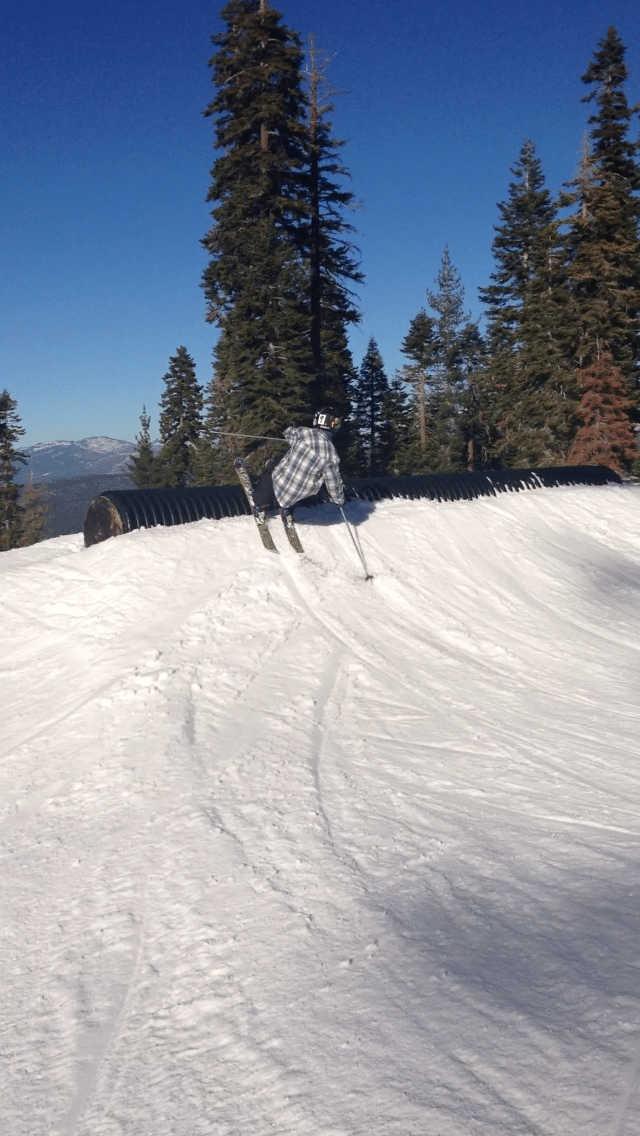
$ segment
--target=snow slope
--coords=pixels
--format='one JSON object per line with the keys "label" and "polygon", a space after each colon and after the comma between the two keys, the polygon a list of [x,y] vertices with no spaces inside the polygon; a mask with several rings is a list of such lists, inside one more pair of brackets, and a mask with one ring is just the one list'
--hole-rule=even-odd
{"label": "snow slope", "polygon": [[458,503],[398,502],[349,506],[374,581],[366,584],[348,534],[328,507],[299,516],[307,557],[296,557],[276,527],[280,556],[262,551],[251,517],[132,533],[86,550],[77,535],[0,556],[3,724],[0,765],[0,1133],[16,1136],[633,1136],[640,1131],[640,486],[540,490]]}

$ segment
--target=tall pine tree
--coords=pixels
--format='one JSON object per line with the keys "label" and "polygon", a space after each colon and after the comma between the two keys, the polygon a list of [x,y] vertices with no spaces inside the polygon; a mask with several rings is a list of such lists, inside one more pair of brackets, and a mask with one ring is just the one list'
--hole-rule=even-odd
{"label": "tall pine tree", "polygon": [[625,62],[626,50],[615,27],[609,27],[581,81],[594,88],[582,101],[595,103],[595,112],[589,117],[590,147],[584,156],[579,176],[572,184],[572,193],[563,200],[575,208],[569,223],[568,242],[571,254],[569,276],[574,303],[569,349],[574,363],[581,370],[608,354],[629,382],[629,393],[637,386],[640,354],[640,199],[640,171],[637,161],[637,144],[628,136],[636,107],[629,107],[624,88],[629,75]]}
{"label": "tall pine tree", "polygon": [[308,419],[313,368],[309,332],[308,275],[303,264],[308,238],[308,208],[306,98],[302,83],[302,51],[299,36],[283,24],[281,16],[262,0],[231,0],[220,12],[227,29],[212,40],[218,50],[210,61],[216,94],[204,114],[215,118],[216,157],[208,199],[212,204],[213,225],[202,242],[211,257],[203,278],[209,320],[221,329],[215,350],[215,377],[210,391],[209,414],[212,420],[224,422],[228,430],[249,434],[266,434]]}
{"label": "tall pine tree", "polygon": [[358,374],[353,399],[357,436],[357,458],[355,465],[357,474],[368,476],[386,474],[391,456],[391,434],[388,417],[389,407],[389,384],[380,352],[375,339],[371,337]]}
{"label": "tall pine tree", "polygon": [[140,433],[136,435],[137,449],[132,456],[127,468],[128,473],[137,488],[142,489],[157,486],[160,475],[160,467],[154,455],[150,434],[150,418],[144,405],[140,419],[141,426]]}
{"label": "tall pine tree", "polygon": [[25,432],[17,411],[17,401],[10,396],[6,388],[0,395],[0,550],[5,551],[18,546],[21,536],[23,511],[19,502],[20,489],[15,479],[21,465],[27,461],[25,456],[17,447],[18,442]]}
{"label": "tall pine tree", "polygon": [[541,272],[545,273],[547,250],[557,213],[533,142],[528,139],[523,145],[515,165],[510,169],[515,179],[509,184],[507,201],[497,204],[501,223],[494,227],[495,234],[492,246],[495,268],[491,275],[491,284],[479,290],[479,295],[487,310],[487,346],[496,367],[504,355],[506,366],[510,369],[513,355],[517,354],[522,338],[522,311],[534,280]]}
{"label": "tall pine tree", "polygon": [[431,457],[431,468],[438,470],[463,470],[475,465],[474,441],[478,431],[474,420],[477,415],[475,377],[482,352],[482,339],[476,322],[472,321],[464,308],[464,288],[459,274],[452,261],[449,249],[446,245],[436,279],[437,291],[427,290],[429,306],[434,313],[434,345],[429,369],[427,415],[429,422]]}
{"label": "tall pine tree", "polygon": [[635,442],[634,429],[629,416],[633,404],[628,395],[628,386],[619,368],[614,364],[610,353],[605,352],[579,371],[580,389],[580,401],[577,414],[579,424],[572,446],[567,458],[567,464],[603,464],[623,475],[628,474],[638,463],[638,453]]}
{"label": "tall pine tree", "polygon": [[309,91],[308,131],[307,135],[309,219],[308,224],[308,254],[310,321],[310,339],[314,377],[310,392],[314,405],[331,404],[346,419],[349,409],[349,390],[355,374],[347,337],[348,327],[359,322],[360,317],[350,285],[361,284],[364,279],[352,239],[354,228],[345,218],[345,210],[354,207],[354,195],[344,185],[349,173],[340,160],[339,152],[344,142],[333,138],[330,116],[334,108],[331,100],[332,90],[326,79],[327,59],[320,56],[312,37],[310,42],[307,75]]}
{"label": "tall pine tree", "polygon": [[385,473],[392,475],[413,474],[421,471],[422,450],[419,443],[418,425],[414,403],[414,393],[406,382],[402,371],[396,371],[389,381],[388,390],[383,401],[383,409],[387,447]]}
{"label": "tall pine tree", "polygon": [[21,512],[19,546],[25,547],[35,544],[47,538],[48,532],[48,525],[51,503],[51,495],[49,487],[44,483],[34,481],[31,475],[25,485],[20,496],[20,506]]}
{"label": "tall pine tree", "polygon": [[435,321],[423,308],[411,321],[408,332],[403,341],[401,350],[411,361],[404,370],[404,377],[414,388],[417,400],[421,446],[425,449],[427,442],[426,407],[426,387],[434,370],[437,349]]}
{"label": "tall pine tree", "polygon": [[569,298],[566,286],[565,259],[556,206],[546,185],[542,166],[532,141],[525,141],[514,167],[506,201],[498,205],[501,222],[495,229],[493,248],[495,266],[490,285],[478,291],[487,308],[487,361],[479,388],[488,420],[488,454],[501,465],[516,466],[547,465],[561,463],[570,441],[573,406],[571,396],[573,384],[571,368],[567,364],[563,344]]}
{"label": "tall pine tree", "polygon": [[163,377],[165,388],[160,402],[161,410],[159,425],[162,447],[153,464],[155,485],[182,487],[194,482],[194,465],[196,449],[202,426],[201,417],[203,402],[202,389],[196,381],[195,363],[182,345],[170,359],[169,371]]}
{"label": "tall pine tree", "polygon": [[438,349],[436,322],[423,308],[412,320],[401,347],[402,352],[410,361],[402,370],[402,379],[413,388],[417,425],[416,436],[410,444],[411,452],[404,455],[404,461],[410,461],[412,473],[435,471],[439,465],[439,452],[430,423],[431,399],[431,389],[435,374]]}
{"label": "tall pine tree", "polygon": [[356,373],[348,346],[348,329],[360,319],[353,290],[363,279],[352,237],[354,231],[344,214],[354,204],[339,153],[343,143],[333,138],[330,117],[333,108],[326,73],[327,64],[311,41],[308,66],[303,74],[300,39],[263,0],[233,0],[221,11],[228,30],[213,40],[219,50],[210,62],[218,92],[205,113],[215,118],[217,157],[208,199],[213,203],[213,226],[202,243],[212,256],[203,278],[209,320],[221,328],[214,354],[214,376],[207,390],[205,422],[197,462],[199,481],[225,481],[232,473],[232,457],[242,445],[231,434],[273,434],[288,424],[309,422],[313,408],[329,402],[345,420],[340,443],[349,445],[350,392]]}

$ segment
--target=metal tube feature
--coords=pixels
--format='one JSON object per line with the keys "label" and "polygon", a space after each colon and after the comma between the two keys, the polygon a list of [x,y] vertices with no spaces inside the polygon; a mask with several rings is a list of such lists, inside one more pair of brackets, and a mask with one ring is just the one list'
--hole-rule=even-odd
{"label": "metal tube feature", "polygon": [[[556,468],[492,470],[481,472],[345,479],[346,499],[351,500],[374,501],[397,498],[443,501],[470,500],[475,498],[544,487],[622,483],[622,478],[606,466],[565,466]],[[140,528],[187,523],[205,518],[214,519],[248,514],[250,510],[241,485],[170,489],[108,490],[92,500],[85,515],[84,530],[85,546],[91,546],[112,537]],[[311,507],[326,502],[327,496],[323,492],[300,503]]]}

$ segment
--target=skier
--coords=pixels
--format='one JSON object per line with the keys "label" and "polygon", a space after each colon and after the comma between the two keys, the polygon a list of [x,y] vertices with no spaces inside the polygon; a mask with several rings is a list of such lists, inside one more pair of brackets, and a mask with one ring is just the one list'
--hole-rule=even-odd
{"label": "skier", "polygon": [[333,409],[325,407],[316,412],[313,419],[313,427],[288,427],[283,434],[289,445],[289,449],[283,458],[276,464],[274,459],[267,463],[260,479],[253,489],[253,497],[256,513],[265,516],[267,511],[274,508],[287,511],[297,502],[317,492],[324,482],[330,498],[337,506],[343,506],[345,498],[344,489],[340,475],[339,459],[331,438],[331,433],[340,427],[340,419]]}

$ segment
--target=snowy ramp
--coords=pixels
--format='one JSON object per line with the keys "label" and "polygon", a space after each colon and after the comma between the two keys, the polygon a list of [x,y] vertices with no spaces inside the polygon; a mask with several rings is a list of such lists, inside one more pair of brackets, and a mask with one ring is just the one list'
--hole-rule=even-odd
{"label": "snowy ramp", "polygon": [[640,861],[639,688],[640,487],[559,488],[466,502],[392,501],[348,506],[375,580],[366,585],[347,533],[328,506],[299,517],[307,556],[295,557],[279,532],[280,555],[263,552],[250,516],[142,531],[84,549],[81,536],[62,538],[0,557],[2,733],[1,744],[0,1013],[3,1026],[0,1131],[16,1136],[411,1136],[604,1136],[631,1136],[640,1129],[640,991],[638,971]]}

